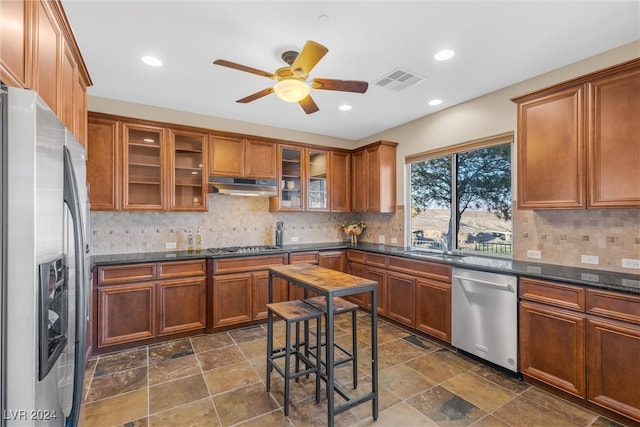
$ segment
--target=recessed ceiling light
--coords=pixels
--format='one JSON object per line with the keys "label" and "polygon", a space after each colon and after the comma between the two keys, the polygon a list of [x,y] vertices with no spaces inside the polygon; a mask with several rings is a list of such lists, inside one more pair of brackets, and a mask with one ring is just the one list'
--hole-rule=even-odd
{"label": "recessed ceiling light", "polygon": [[318,20],[321,21],[327,21],[329,20],[329,16],[325,14],[322,14],[318,16]]}
{"label": "recessed ceiling light", "polygon": [[347,104],[344,104],[339,106],[339,110],[344,111],[350,111],[352,108],[352,106]]}
{"label": "recessed ceiling light", "polygon": [[141,61],[148,65],[156,67],[162,66],[162,62],[157,58],[152,56],[143,56],[142,58],[141,56]]}
{"label": "recessed ceiling light", "polygon": [[432,106],[436,106],[442,104],[443,101],[439,99],[433,99],[428,102],[428,104]]}
{"label": "recessed ceiling light", "polygon": [[435,54],[434,59],[439,61],[443,61],[451,59],[455,54],[454,50],[444,49]]}

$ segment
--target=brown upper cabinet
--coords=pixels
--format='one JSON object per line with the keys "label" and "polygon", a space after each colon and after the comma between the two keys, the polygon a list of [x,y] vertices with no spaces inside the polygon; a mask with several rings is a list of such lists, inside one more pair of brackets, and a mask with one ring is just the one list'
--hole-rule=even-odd
{"label": "brown upper cabinet", "polygon": [[123,123],[123,210],[164,210],[167,206],[165,193],[167,177],[165,164],[166,160],[165,152],[167,143],[165,128],[132,123]]}
{"label": "brown upper cabinet", "polygon": [[589,178],[588,185],[588,207],[636,207],[640,205],[640,59],[632,67],[607,74],[588,82],[589,105],[587,145]]}
{"label": "brown upper cabinet", "polygon": [[321,211],[326,211],[330,210],[329,201],[329,187],[328,183],[329,175],[329,152],[326,150],[306,149],[306,160],[308,163],[308,172],[306,180],[307,196],[307,201],[306,205],[308,211],[316,210]]}
{"label": "brown upper cabinet", "polygon": [[330,199],[330,207],[332,212],[351,212],[351,153],[344,151],[332,151],[329,153],[330,173],[329,185]]}
{"label": "brown upper cabinet", "polygon": [[306,192],[306,169],[308,165],[305,159],[306,152],[304,147],[284,145],[279,145],[278,150],[279,179],[280,185],[278,185],[278,196],[270,198],[270,211],[304,211],[306,202],[305,198]]}
{"label": "brown upper cabinet", "polygon": [[120,187],[121,165],[119,143],[121,122],[117,120],[90,114],[88,118],[87,173],[87,181],[89,185],[89,192],[91,209],[95,211],[116,211],[120,209]]}
{"label": "brown upper cabinet", "polygon": [[261,179],[276,179],[276,144],[269,142],[253,140],[242,138],[228,137],[213,135],[210,136],[209,155],[209,175],[233,177],[237,178],[242,177]]}
{"label": "brown upper cabinet", "polygon": [[[269,200],[270,211],[306,211],[351,212],[354,193],[356,187],[364,207],[357,212],[394,212],[396,199],[395,173],[396,143],[381,141],[355,151],[298,143],[285,144],[258,137],[216,133],[210,130],[187,126],[91,112],[88,119],[87,180],[90,186],[91,210],[98,211],[138,210],[145,211],[207,211],[208,179],[210,175],[275,180],[279,194]],[[358,186],[352,186],[352,179],[358,179]],[[354,167],[361,173],[353,173]]]}
{"label": "brown upper cabinet", "polygon": [[207,178],[205,174],[208,144],[208,133],[189,129],[166,127],[161,123],[150,122],[97,113],[90,113],[88,127],[89,138],[87,149],[87,180],[90,187],[91,210],[184,211],[207,211]]}
{"label": "brown upper cabinet", "polygon": [[640,205],[640,130],[640,58],[512,100],[518,104],[518,209],[530,209],[612,207],[636,207]]}
{"label": "brown upper cabinet", "polygon": [[206,210],[207,192],[207,178],[204,167],[208,145],[208,134],[199,132],[176,130],[171,129],[169,133],[169,157],[171,180],[169,188],[170,192],[170,210],[191,211],[201,211]]}
{"label": "brown upper cabinet", "polygon": [[278,196],[270,199],[270,211],[320,211],[349,212],[349,207],[349,188],[350,155],[348,151],[333,150],[316,147],[308,147],[280,144],[278,152],[279,175],[278,180]]}
{"label": "brown upper cabinet", "polygon": [[394,213],[396,205],[396,152],[397,142],[380,141],[363,147],[352,153],[352,204],[351,208],[353,212],[367,212]]}
{"label": "brown upper cabinet", "polygon": [[16,0],[2,3],[0,10],[0,49],[0,80],[11,86],[34,89],[72,133],[81,144],[85,145],[87,138],[87,110],[86,89],[92,83],[60,1],[38,1]]}

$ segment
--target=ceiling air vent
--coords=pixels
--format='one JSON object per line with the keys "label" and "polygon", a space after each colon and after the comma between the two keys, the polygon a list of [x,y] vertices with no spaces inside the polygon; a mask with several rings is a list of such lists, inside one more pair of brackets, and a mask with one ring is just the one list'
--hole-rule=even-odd
{"label": "ceiling air vent", "polygon": [[379,79],[375,84],[378,86],[394,90],[399,92],[424,80],[425,78],[414,73],[398,68],[396,68]]}

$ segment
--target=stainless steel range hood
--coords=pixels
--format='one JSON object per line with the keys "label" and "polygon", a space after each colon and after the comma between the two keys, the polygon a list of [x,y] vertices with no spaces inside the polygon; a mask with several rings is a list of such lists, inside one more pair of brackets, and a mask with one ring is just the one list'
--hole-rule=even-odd
{"label": "stainless steel range hood", "polygon": [[276,180],[272,180],[240,178],[209,176],[209,192],[229,195],[248,196],[262,197],[277,196]]}

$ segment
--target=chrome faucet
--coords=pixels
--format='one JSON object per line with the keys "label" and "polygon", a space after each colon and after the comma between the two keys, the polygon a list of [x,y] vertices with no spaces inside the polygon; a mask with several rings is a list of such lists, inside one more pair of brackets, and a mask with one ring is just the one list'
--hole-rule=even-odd
{"label": "chrome faucet", "polygon": [[442,248],[443,254],[448,254],[448,247],[447,243],[445,239],[441,237],[437,238],[436,240],[441,244]]}

